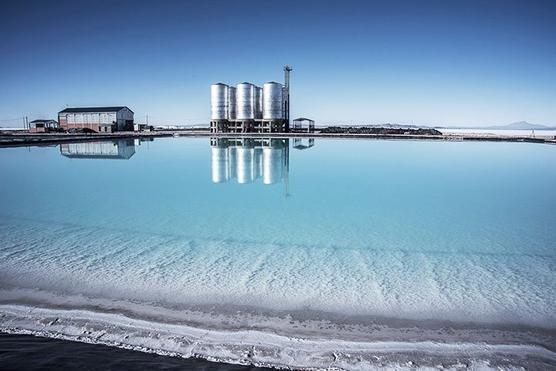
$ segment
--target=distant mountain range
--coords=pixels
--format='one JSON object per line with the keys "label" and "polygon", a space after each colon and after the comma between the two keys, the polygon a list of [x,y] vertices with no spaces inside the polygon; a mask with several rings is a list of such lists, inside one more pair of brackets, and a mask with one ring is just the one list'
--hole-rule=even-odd
{"label": "distant mountain range", "polygon": [[518,121],[520,122],[516,122],[505,125],[497,126],[488,126],[483,128],[488,129],[511,130],[539,130],[554,129],[553,127],[549,127],[544,125],[537,124],[533,124],[525,121]]}
{"label": "distant mountain range", "polygon": [[535,124],[530,123],[525,121],[521,121],[503,125],[478,126],[466,127],[451,127],[449,128],[468,129],[478,129],[499,130],[552,130],[556,129],[556,127],[550,127],[545,125]]}
{"label": "distant mountain range", "polygon": [[416,125],[398,124],[351,124],[317,124],[318,127],[336,126],[339,127],[363,127],[386,128],[396,128],[394,129],[403,128],[412,129],[425,128],[448,129],[477,129],[500,130],[556,130],[556,127],[531,123],[524,121],[520,121],[504,125],[492,125],[458,126],[443,126],[420,124]]}

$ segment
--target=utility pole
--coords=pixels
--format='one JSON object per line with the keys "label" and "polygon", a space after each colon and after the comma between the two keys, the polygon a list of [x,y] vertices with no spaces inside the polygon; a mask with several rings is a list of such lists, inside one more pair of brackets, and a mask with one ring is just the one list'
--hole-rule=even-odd
{"label": "utility pole", "polygon": [[285,117],[286,127],[286,131],[289,132],[290,124],[290,95],[289,91],[290,81],[290,72],[294,69],[290,66],[285,64],[284,68],[285,90],[285,100],[284,107]]}

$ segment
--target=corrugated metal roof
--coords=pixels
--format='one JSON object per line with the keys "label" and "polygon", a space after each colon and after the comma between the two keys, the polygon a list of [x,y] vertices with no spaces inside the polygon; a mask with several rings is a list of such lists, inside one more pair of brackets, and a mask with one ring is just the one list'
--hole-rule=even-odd
{"label": "corrugated metal roof", "polygon": [[59,112],[60,113],[74,113],[95,112],[117,112],[125,108],[129,109],[128,107],[124,106],[115,106],[111,107],[83,107],[67,108]]}
{"label": "corrugated metal roof", "polygon": [[49,122],[57,122],[56,120],[48,119],[36,119],[38,120],[34,120],[29,123],[32,123]]}

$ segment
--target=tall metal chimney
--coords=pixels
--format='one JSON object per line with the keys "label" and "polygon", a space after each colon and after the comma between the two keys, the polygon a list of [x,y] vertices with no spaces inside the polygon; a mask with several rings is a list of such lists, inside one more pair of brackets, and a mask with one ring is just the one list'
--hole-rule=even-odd
{"label": "tall metal chimney", "polygon": [[284,77],[285,81],[284,83],[285,89],[284,116],[286,124],[286,131],[289,132],[290,124],[290,96],[289,92],[290,72],[294,69],[290,66],[285,64],[284,69]]}

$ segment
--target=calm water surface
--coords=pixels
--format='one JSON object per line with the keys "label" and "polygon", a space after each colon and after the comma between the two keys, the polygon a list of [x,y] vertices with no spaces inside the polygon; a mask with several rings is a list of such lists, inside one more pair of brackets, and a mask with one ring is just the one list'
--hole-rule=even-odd
{"label": "calm water surface", "polygon": [[409,141],[256,139],[172,139],[143,142],[128,141],[68,144],[62,146],[0,149],[0,281],[4,305],[84,307],[94,301],[96,309],[161,314],[144,308],[163,308],[176,311],[210,307],[217,312],[222,308],[254,308],[259,315],[267,310],[282,313],[326,313],[350,318],[356,316],[420,321],[427,320],[506,326],[531,326],[552,331],[556,328],[556,150],[555,146],[520,143],[481,143]]}

